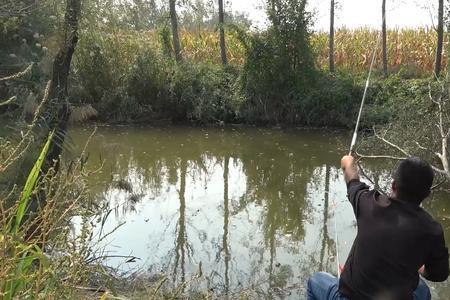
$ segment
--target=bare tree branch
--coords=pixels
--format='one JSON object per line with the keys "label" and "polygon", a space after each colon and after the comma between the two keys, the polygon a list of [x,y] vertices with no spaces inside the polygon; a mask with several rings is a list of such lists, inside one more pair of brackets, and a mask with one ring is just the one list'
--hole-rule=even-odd
{"label": "bare tree branch", "polygon": [[402,153],[406,156],[409,157],[411,156],[407,151],[403,149],[399,146],[386,139],[378,134],[375,128],[373,128],[374,133],[375,137],[376,137],[382,141],[386,144],[396,149]]}
{"label": "bare tree branch", "polygon": [[[355,153],[358,157],[362,158],[373,159],[386,159],[399,161],[404,160],[410,157],[411,156],[406,157],[402,157],[387,155],[365,155],[357,152]],[[432,169],[437,173],[447,176],[448,179],[448,173],[444,170],[437,167],[433,165],[431,165]]]}
{"label": "bare tree branch", "polygon": [[435,190],[436,189],[442,185],[446,182],[447,182],[447,179],[445,179],[436,184],[431,187],[431,190]]}
{"label": "bare tree branch", "polygon": [[356,155],[361,158],[374,159],[383,159],[398,160],[398,161],[407,159],[409,157],[401,157],[386,155],[367,155],[361,154],[357,152],[356,151]]}

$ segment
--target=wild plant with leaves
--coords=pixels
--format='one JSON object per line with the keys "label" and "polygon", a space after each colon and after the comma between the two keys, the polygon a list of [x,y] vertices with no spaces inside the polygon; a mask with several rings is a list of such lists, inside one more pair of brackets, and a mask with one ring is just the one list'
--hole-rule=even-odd
{"label": "wild plant with leaves", "polygon": [[[9,137],[0,138],[0,177],[4,180],[6,176],[14,185],[2,181],[2,190],[0,194],[0,272],[0,297],[3,299],[55,297],[62,295],[69,297],[76,291],[75,286],[86,281],[86,272],[89,268],[86,264],[86,258],[89,254],[89,237],[90,227],[87,222],[80,227],[85,234],[74,235],[71,221],[75,216],[92,217],[95,211],[89,201],[86,187],[83,155],[66,167],[60,167],[58,173],[53,165],[43,173],[43,165],[49,152],[50,145],[56,134],[52,130],[43,144],[25,181],[17,180],[7,175],[14,174],[14,169],[25,166],[21,163],[34,152],[36,141],[35,131],[42,112],[42,108],[47,101],[48,90],[37,109],[32,123],[26,127],[19,142],[15,142]],[[12,80],[24,76],[25,71],[1,80]],[[0,104],[5,105],[11,102],[13,97]]]}

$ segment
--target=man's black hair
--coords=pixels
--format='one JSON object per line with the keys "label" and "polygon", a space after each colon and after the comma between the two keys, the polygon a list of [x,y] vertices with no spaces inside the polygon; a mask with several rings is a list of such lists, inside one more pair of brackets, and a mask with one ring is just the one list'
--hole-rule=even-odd
{"label": "man's black hair", "polygon": [[419,204],[430,194],[434,178],[434,173],[430,165],[425,161],[417,157],[411,157],[401,162],[398,166],[394,174],[394,178],[397,187],[396,196],[401,200],[407,201]]}

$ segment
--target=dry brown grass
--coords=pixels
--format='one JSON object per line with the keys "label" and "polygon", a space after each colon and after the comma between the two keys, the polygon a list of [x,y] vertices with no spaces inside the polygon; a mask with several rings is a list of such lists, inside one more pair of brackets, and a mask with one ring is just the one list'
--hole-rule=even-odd
{"label": "dry brown grass", "polygon": [[69,123],[72,124],[79,124],[92,119],[97,118],[98,114],[97,110],[93,108],[91,104],[87,104],[87,105],[80,106],[72,108],[71,113],[69,119]]}

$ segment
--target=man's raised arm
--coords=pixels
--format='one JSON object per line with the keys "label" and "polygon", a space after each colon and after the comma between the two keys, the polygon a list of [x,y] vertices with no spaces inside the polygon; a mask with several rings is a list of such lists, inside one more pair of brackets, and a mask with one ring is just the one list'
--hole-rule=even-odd
{"label": "man's raised arm", "polygon": [[348,198],[353,207],[354,213],[357,218],[359,214],[359,204],[361,196],[365,193],[369,191],[369,187],[364,183],[360,182],[360,178],[357,165],[353,156],[348,155],[343,157],[341,161],[341,167],[344,173],[345,182],[347,186],[347,192]]}

